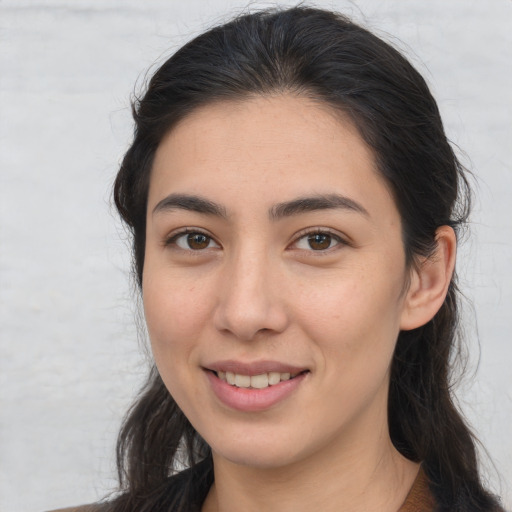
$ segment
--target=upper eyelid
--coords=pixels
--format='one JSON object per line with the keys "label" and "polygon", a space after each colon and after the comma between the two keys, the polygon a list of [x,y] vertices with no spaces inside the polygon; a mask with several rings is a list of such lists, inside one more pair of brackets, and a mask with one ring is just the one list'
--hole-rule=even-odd
{"label": "upper eyelid", "polygon": [[[194,227],[188,227],[184,228],[179,228],[170,232],[169,234],[165,236],[163,242],[164,246],[170,245],[174,241],[181,236],[187,235],[188,234],[192,234],[196,233],[205,235],[212,240],[221,248],[221,245],[216,238],[207,231],[200,228]],[[201,252],[199,251],[193,251],[196,252]]]}
{"label": "upper eyelid", "polygon": [[342,243],[346,244],[350,244],[350,238],[336,230],[330,228],[318,226],[317,227],[305,228],[299,231],[293,235],[292,240],[289,245],[291,245],[295,243],[306,236],[314,234],[327,234],[337,239]]}
{"label": "upper eyelid", "polygon": [[[291,237],[292,241],[286,246],[289,247],[308,235],[317,234],[327,234],[337,239],[341,243],[347,245],[351,244],[350,238],[334,229],[320,226],[315,226],[313,227],[303,228],[297,232]],[[198,227],[186,227],[182,228],[177,228],[164,237],[164,245],[168,245],[179,237],[187,234],[196,233],[202,234],[210,238],[220,247],[222,247],[221,243],[210,233],[208,231]]]}

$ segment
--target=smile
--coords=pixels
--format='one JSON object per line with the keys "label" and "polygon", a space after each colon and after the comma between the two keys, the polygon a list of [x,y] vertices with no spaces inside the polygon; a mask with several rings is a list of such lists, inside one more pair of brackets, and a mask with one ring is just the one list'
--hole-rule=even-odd
{"label": "smile", "polygon": [[231,372],[218,371],[216,374],[218,378],[232,386],[243,388],[264,389],[270,386],[274,386],[282,382],[295,378],[299,373],[292,374],[289,372],[270,372],[252,376]]}
{"label": "smile", "polygon": [[218,400],[225,406],[232,409],[247,413],[264,411],[286,400],[295,393],[310,374],[310,370],[274,362],[259,362],[251,364],[245,364],[232,361],[225,361],[203,368],[211,389]]}

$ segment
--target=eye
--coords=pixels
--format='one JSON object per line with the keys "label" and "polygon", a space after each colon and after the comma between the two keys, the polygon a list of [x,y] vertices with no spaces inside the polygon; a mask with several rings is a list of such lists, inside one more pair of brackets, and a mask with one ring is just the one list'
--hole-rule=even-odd
{"label": "eye", "polygon": [[311,233],[311,232],[299,238],[295,243],[295,248],[302,250],[325,251],[341,244],[345,243],[340,237],[330,232],[317,231]]}
{"label": "eye", "polygon": [[204,233],[197,231],[187,231],[176,234],[169,239],[166,243],[167,246],[174,245],[184,250],[200,251],[212,248],[218,248],[219,246],[212,238]]}

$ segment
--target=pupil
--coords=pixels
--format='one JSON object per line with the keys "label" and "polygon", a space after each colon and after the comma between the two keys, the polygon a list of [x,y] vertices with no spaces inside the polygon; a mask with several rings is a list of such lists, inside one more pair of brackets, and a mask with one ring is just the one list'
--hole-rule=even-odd
{"label": "pupil", "polygon": [[195,233],[197,234],[192,234],[188,235],[187,239],[189,247],[192,249],[203,249],[207,247],[208,245],[208,237],[205,235]]}
{"label": "pupil", "polygon": [[311,248],[315,250],[321,250],[329,248],[331,240],[331,236],[324,234],[315,234],[308,237],[308,241]]}

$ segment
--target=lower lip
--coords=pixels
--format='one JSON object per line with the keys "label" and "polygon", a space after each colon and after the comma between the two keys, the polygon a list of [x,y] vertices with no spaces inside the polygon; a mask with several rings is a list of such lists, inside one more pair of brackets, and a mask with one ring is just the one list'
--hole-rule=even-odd
{"label": "lower lip", "polygon": [[262,389],[248,388],[241,388],[231,385],[217,377],[214,372],[207,370],[206,375],[215,394],[222,403],[232,409],[245,412],[256,412],[268,409],[284,400],[294,392],[303,381],[308,372],[300,374],[293,378]]}

